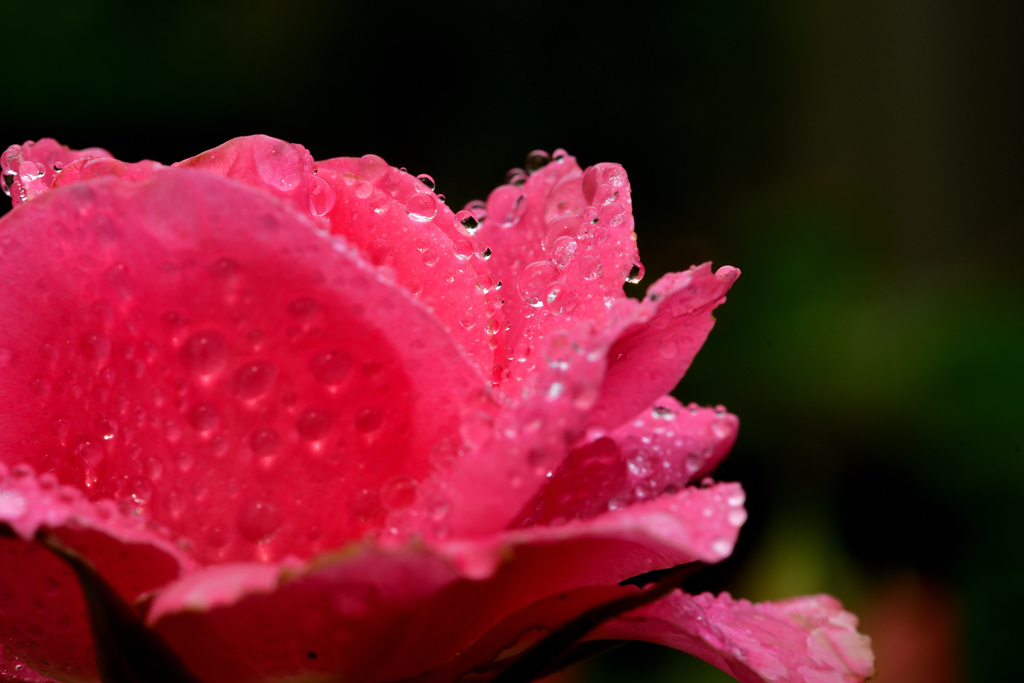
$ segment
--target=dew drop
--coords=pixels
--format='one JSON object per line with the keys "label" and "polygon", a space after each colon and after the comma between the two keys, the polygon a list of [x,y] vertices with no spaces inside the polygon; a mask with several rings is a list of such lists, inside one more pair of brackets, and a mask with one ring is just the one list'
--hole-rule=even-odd
{"label": "dew drop", "polygon": [[329,386],[336,386],[341,384],[351,375],[352,362],[348,354],[335,348],[316,351],[309,357],[309,368],[315,379],[322,384]]}
{"label": "dew drop", "polygon": [[308,407],[301,413],[296,422],[296,428],[301,438],[307,441],[316,441],[321,440],[327,436],[331,431],[333,420],[325,409],[317,407]]}
{"label": "dew drop", "polygon": [[557,239],[553,245],[551,250],[551,260],[562,269],[568,266],[577,252],[578,247],[577,243],[572,237],[564,236]]}
{"label": "dew drop", "polygon": [[527,209],[527,201],[525,195],[519,188],[512,185],[502,185],[493,190],[487,199],[487,211],[489,218],[502,227],[511,227],[521,220]]}
{"label": "dew drop", "polygon": [[456,240],[453,246],[455,256],[461,260],[467,260],[472,257],[474,250],[473,244],[468,240],[462,239],[464,240]]}
{"label": "dew drop", "polygon": [[415,481],[409,477],[405,476],[399,476],[393,478],[387,482],[381,487],[380,496],[381,503],[389,510],[394,511],[407,508],[415,502],[417,485]]}
{"label": "dew drop", "polygon": [[626,281],[632,284],[636,284],[640,282],[644,276],[644,268],[642,264],[634,261],[626,277]]}
{"label": "dew drop", "polygon": [[378,156],[373,154],[369,154],[361,157],[357,165],[358,174],[363,178],[371,182],[373,182],[381,178],[387,173],[389,166],[385,160]]}
{"label": "dew drop", "polygon": [[222,369],[226,362],[227,356],[227,346],[225,338],[220,332],[210,329],[206,329],[195,333],[188,337],[182,345],[179,351],[179,357],[186,370],[193,376],[208,376]]}
{"label": "dew drop", "polygon": [[358,431],[366,433],[376,430],[382,424],[382,416],[379,410],[372,408],[364,408],[357,413],[354,420],[354,425]]}
{"label": "dew drop", "polygon": [[245,500],[238,508],[236,519],[236,524],[239,532],[244,539],[252,543],[260,543],[269,540],[279,529],[283,521],[283,514],[275,503],[264,497]]}
{"label": "dew drop", "polygon": [[111,341],[99,332],[89,332],[81,337],[80,342],[80,348],[84,356],[90,360],[103,360],[109,355],[111,348]]}
{"label": "dew drop", "polygon": [[265,428],[254,431],[250,437],[250,444],[254,454],[258,457],[269,457],[276,453],[279,449],[281,444],[281,440],[277,431],[272,428]]}
{"label": "dew drop", "polygon": [[465,233],[471,236],[474,235],[479,228],[479,222],[475,215],[471,211],[464,209],[455,214],[455,219],[457,223]]}
{"label": "dew drop", "polygon": [[329,212],[333,207],[336,201],[336,194],[332,185],[322,177],[314,176],[310,179],[309,186],[309,204],[311,213],[315,216],[322,216]]}
{"label": "dew drop", "polygon": [[320,302],[315,298],[307,296],[303,296],[292,300],[287,305],[287,311],[291,318],[297,322],[305,324],[310,322],[317,315],[321,308]]}
{"label": "dew drop", "polygon": [[267,360],[258,359],[249,361],[242,365],[232,374],[231,389],[235,396],[244,401],[254,400],[266,394],[272,386],[277,374],[277,368],[275,364]]}
{"label": "dew drop", "polygon": [[547,292],[545,299],[545,307],[552,313],[558,315],[573,311],[578,303],[579,296],[572,287],[566,283],[561,281],[557,281],[552,283]]}
{"label": "dew drop", "polygon": [[406,204],[406,210],[411,219],[421,222],[431,221],[435,216],[437,212],[436,200],[431,194],[416,194],[410,198]]}
{"label": "dew drop", "polygon": [[544,150],[537,149],[528,154],[525,161],[525,169],[528,174],[532,174],[541,169],[551,161],[550,155]]}
{"label": "dew drop", "polygon": [[579,259],[577,263],[577,268],[581,277],[586,280],[593,280],[599,277],[601,273],[602,267],[600,260],[597,256],[590,254],[586,254]]}
{"label": "dew drop", "polygon": [[677,416],[676,412],[672,407],[659,405],[655,405],[652,409],[652,417],[656,419],[665,420],[675,420]]}
{"label": "dew drop", "polygon": [[208,432],[213,430],[220,424],[220,415],[216,405],[211,402],[201,402],[194,405],[189,412],[188,419],[193,428],[201,432]]}
{"label": "dew drop", "polygon": [[517,281],[517,291],[524,302],[533,307],[543,307],[550,285],[561,276],[559,269],[551,261],[537,261],[527,266],[520,274]]}
{"label": "dew drop", "polygon": [[551,251],[556,240],[562,237],[576,237],[578,233],[581,222],[581,217],[574,215],[557,217],[548,223],[545,229],[542,239],[542,248],[547,252]]}
{"label": "dew drop", "polygon": [[426,186],[428,190],[433,191],[436,186],[434,179],[430,175],[426,174],[420,174],[416,176],[418,180],[422,182]]}
{"label": "dew drop", "polygon": [[87,467],[95,467],[103,458],[105,454],[100,438],[92,435],[81,435],[74,438],[74,449],[75,455],[85,463]]}
{"label": "dew drop", "polygon": [[674,359],[678,354],[678,343],[674,340],[669,339],[659,342],[657,349],[660,356],[665,359]]}

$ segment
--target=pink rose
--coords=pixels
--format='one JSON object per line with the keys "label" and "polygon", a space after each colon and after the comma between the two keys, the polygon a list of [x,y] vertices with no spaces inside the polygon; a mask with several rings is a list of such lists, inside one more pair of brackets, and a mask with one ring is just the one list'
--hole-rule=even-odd
{"label": "pink rose", "polygon": [[269,680],[436,681],[532,678],[581,639],[642,639],[690,651],[743,681],[859,682],[872,673],[872,654],[854,616],[828,595],[759,604],[674,590],[673,578],[645,590],[618,583],[644,572],[728,557],[746,516],[739,484],[703,482],[733,444],[739,421],[723,409],[681,405],[669,395],[713,327],[713,313],[739,272],[704,264],[659,280],[641,303],[623,296],[622,283],[641,276],[626,172],[614,163],[582,169],[565,153],[531,155],[531,171],[453,214],[426,176],[414,177],[372,155],[315,162],[303,147],[263,136],[236,139],[175,165],[119,162],[101,150],[71,151],[50,140],[10,147],[2,159],[3,180],[17,207],[0,222],[0,678],[17,681],[176,680],[235,683]]}

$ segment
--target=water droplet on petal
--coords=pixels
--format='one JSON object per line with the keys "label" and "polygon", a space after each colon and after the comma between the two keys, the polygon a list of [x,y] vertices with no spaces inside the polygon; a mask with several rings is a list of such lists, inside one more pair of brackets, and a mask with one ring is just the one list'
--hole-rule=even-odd
{"label": "water droplet on petal", "polygon": [[212,431],[219,425],[220,419],[220,415],[216,405],[210,402],[200,402],[193,406],[189,413],[188,419],[190,423],[197,431],[204,432]]}
{"label": "water droplet on petal", "polygon": [[418,180],[422,182],[426,186],[428,190],[433,191],[436,187],[434,179],[430,175],[426,174],[421,174],[416,176]]}
{"label": "water droplet on petal", "polygon": [[678,354],[678,343],[674,340],[668,339],[659,342],[657,349],[659,354],[662,358],[669,359],[675,358]]}
{"label": "water droplet on petal", "polygon": [[577,268],[581,277],[586,280],[593,280],[599,277],[601,273],[602,267],[599,257],[592,254],[585,254],[577,261]]}
{"label": "water droplet on petal", "polygon": [[455,214],[455,219],[457,223],[465,233],[471,236],[474,235],[479,228],[479,221],[472,211],[464,209]]}
{"label": "water droplet on petal", "polygon": [[578,303],[578,296],[574,289],[566,283],[561,281],[557,281],[552,283],[547,292],[544,305],[552,313],[558,315],[572,311]]}
{"label": "water droplet on petal", "polygon": [[315,216],[322,216],[329,212],[334,206],[336,199],[336,194],[334,188],[329,182],[322,178],[314,175],[310,180],[309,187],[309,201],[311,213]]}
{"label": "water droplet on petal", "polygon": [[437,212],[436,200],[431,194],[416,194],[411,197],[406,204],[406,209],[408,214],[412,219],[421,222],[431,221],[435,216]]}
{"label": "water droplet on petal", "polygon": [[551,261],[537,261],[529,265],[521,272],[517,281],[517,291],[524,302],[533,307],[543,307],[550,285],[561,276],[559,269]]}
{"label": "water droplet on petal", "polygon": [[539,150],[534,150],[527,155],[525,163],[525,169],[527,173],[531,174],[541,169],[551,161],[551,157],[546,151],[538,149]]}
{"label": "water droplet on petal", "polygon": [[338,386],[350,376],[352,365],[351,359],[348,354],[336,348],[332,349],[325,349],[315,352],[310,356],[309,363],[310,370],[317,381],[328,386]]}
{"label": "water droplet on petal", "polygon": [[307,441],[316,441],[321,440],[327,436],[331,431],[333,420],[326,410],[318,407],[311,407],[306,409],[301,413],[296,422],[296,428],[301,438]]}
{"label": "water droplet on petal", "polygon": [[234,394],[240,399],[246,401],[257,399],[267,393],[273,384],[277,374],[277,368],[275,364],[267,360],[253,360],[247,362],[238,368],[232,376],[231,387]]}
{"label": "water droplet on petal", "polygon": [[502,227],[511,227],[521,220],[527,209],[527,200],[521,189],[512,185],[502,185],[493,190],[487,199],[487,212],[490,219]]}
{"label": "water droplet on petal", "polygon": [[186,370],[193,376],[208,376],[222,369],[226,363],[227,355],[227,344],[223,335],[216,330],[206,329],[193,334],[185,340],[180,349],[179,356]]}
{"label": "water droplet on petal", "polygon": [[461,260],[467,260],[472,257],[474,250],[473,244],[468,240],[462,239],[464,240],[456,240],[453,246],[454,254]]}
{"label": "water droplet on petal", "polygon": [[254,453],[258,457],[269,457],[278,451],[281,444],[281,440],[277,431],[272,428],[264,428],[254,431],[250,438],[250,444]]}
{"label": "water droplet on petal", "polygon": [[557,239],[551,249],[551,260],[561,268],[565,268],[570,264],[578,249],[578,244],[572,237],[564,236]]}
{"label": "water droplet on petal", "polygon": [[358,174],[368,181],[373,182],[381,178],[387,173],[389,166],[386,161],[377,155],[369,154],[360,158],[357,167]]}
{"label": "water droplet on petal", "polygon": [[626,277],[626,281],[632,284],[636,284],[640,282],[644,276],[644,268],[642,264],[634,261]]}
{"label": "water droplet on petal", "polygon": [[407,508],[415,502],[417,485],[415,481],[409,477],[405,476],[398,476],[390,480],[383,485],[380,492],[380,499],[385,508],[393,511]]}
{"label": "water droplet on petal", "polygon": [[383,419],[380,411],[373,408],[364,408],[357,413],[354,420],[354,425],[358,431],[366,433],[376,430],[381,424]]}
{"label": "water droplet on petal", "polygon": [[264,497],[248,499],[239,506],[236,519],[236,524],[240,534],[246,540],[253,543],[260,543],[268,540],[277,532],[283,521],[283,514],[275,503]]}
{"label": "water droplet on petal", "polygon": [[111,348],[111,341],[99,332],[91,332],[82,336],[80,340],[80,347],[83,354],[88,360],[103,360],[109,355]]}
{"label": "water droplet on petal", "polygon": [[518,168],[512,168],[505,174],[505,183],[517,187],[521,187],[527,180],[527,175],[524,169]]}

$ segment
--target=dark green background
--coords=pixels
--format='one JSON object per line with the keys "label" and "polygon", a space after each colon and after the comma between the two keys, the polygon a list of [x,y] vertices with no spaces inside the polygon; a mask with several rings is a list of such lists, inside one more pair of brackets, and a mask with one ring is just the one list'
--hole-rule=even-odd
{"label": "dark green background", "polygon": [[[63,1],[3,5],[5,75],[0,88],[0,132],[5,144],[51,135],[72,146],[103,145],[121,159],[173,162],[240,134],[265,133],[305,144],[318,158],[376,152],[395,165],[432,174],[452,206],[483,196],[531,149],[565,147],[585,165],[610,159],[624,164],[630,175],[647,285],[663,273],[707,260],[743,269],[710,339],[676,394],[683,400],[725,404],[743,420],[739,442],[718,476],[741,479],[749,492],[751,517],[735,557],[693,579],[691,589],[728,589],[758,600],[825,589],[858,610],[893,576],[929,577],[951,588],[960,607],[968,681],[1018,680],[1024,594],[1020,584],[1024,514],[1024,268],[1024,73],[1024,4],[1010,0],[830,0],[559,4],[554,2],[350,3],[323,0],[148,3]],[[630,646],[597,662],[586,675],[596,680],[719,680],[707,669],[656,649]]]}

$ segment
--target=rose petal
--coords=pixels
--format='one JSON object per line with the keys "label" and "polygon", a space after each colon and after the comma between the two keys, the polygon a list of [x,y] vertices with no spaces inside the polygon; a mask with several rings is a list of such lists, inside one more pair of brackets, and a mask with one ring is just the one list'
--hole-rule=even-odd
{"label": "rose petal", "polygon": [[327,198],[321,197],[322,189],[314,176],[315,166],[312,156],[303,146],[264,135],[254,135],[235,138],[217,147],[185,160],[174,163],[173,167],[201,170],[234,180],[264,192],[304,215],[311,213],[322,215],[323,211],[311,201],[311,194],[326,203]]}
{"label": "rose petal", "polygon": [[221,683],[261,680],[296,680],[329,676],[349,680],[364,680],[395,656],[396,647],[409,629],[411,615],[434,595],[459,577],[437,558],[411,552],[383,553],[364,549],[342,558],[322,560],[308,568],[268,565],[238,565],[214,567],[192,575],[161,594],[153,603],[147,619],[181,656],[187,667],[206,683]]}
{"label": "rose petal", "polygon": [[496,282],[491,279],[483,248],[468,229],[457,222],[451,210],[418,179],[389,165],[378,157],[370,155],[361,159],[341,158],[318,162],[319,177],[329,183],[337,199],[325,216],[330,222],[332,233],[342,235],[363,250],[367,258],[427,305],[480,368],[482,374],[496,382],[500,380],[507,362],[504,357],[504,322]]}
{"label": "rose petal", "polygon": [[469,646],[507,616],[536,602],[582,586],[611,586],[633,576],[694,561],[717,562],[731,554],[740,527],[733,512],[742,508],[742,490],[738,484],[719,484],[707,489],[691,488],[583,521],[573,521],[557,527],[534,527],[506,532],[486,539],[454,541],[436,547],[435,551],[455,564],[461,574],[474,580],[458,582],[439,594],[431,604],[421,610],[401,649],[403,656],[379,675],[383,681],[408,676],[440,664]]}
{"label": "rose petal", "polygon": [[512,326],[507,346],[512,381],[526,377],[544,362],[542,352],[551,333],[584,324],[599,327],[608,316],[609,304],[625,297],[621,286],[638,260],[631,211],[630,187],[625,173],[618,164],[600,164],[587,170],[586,178],[600,185],[588,194],[584,190],[584,175],[573,157],[564,156],[533,173],[522,187],[503,185],[493,191],[487,201],[487,216],[480,231],[481,239],[489,243],[493,253],[491,272],[507,286],[503,311]]}
{"label": "rose petal", "polygon": [[76,160],[81,159],[109,157],[109,152],[99,148],[89,148],[81,150],[73,150],[50,138],[44,138],[37,141],[28,141],[21,145],[12,145],[5,150],[0,160],[0,172],[4,177],[4,186],[11,197],[14,206],[42,194],[50,189],[56,178],[60,177],[63,169]]}
{"label": "rose petal", "polygon": [[599,397],[590,417],[590,424],[607,429],[616,427],[641,411],[659,396],[671,391],[680,380],[704,342],[714,323],[712,310],[724,301],[725,294],[739,275],[739,270],[725,265],[713,274],[709,262],[683,272],[666,275],[650,287],[643,302],[617,323],[616,339],[608,352],[609,363]]}
{"label": "rose petal", "polygon": [[745,600],[734,600],[727,592],[716,597],[706,593],[694,597],[678,591],[597,628],[587,639],[635,639],[658,643],[688,652],[710,663],[744,683],[756,683],[785,680],[795,683],[857,683],[874,674],[874,662],[869,638],[857,632],[857,617],[843,609],[836,599],[826,595],[805,596],[776,602],[752,603]]}
{"label": "rose petal", "polygon": [[12,529],[19,537],[12,539],[0,538],[0,554],[6,558],[0,565],[0,636],[5,646],[35,669],[71,679],[91,680],[96,677],[93,649],[81,593],[75,575],[61,560],[33,540],[40,529],[52,534],[61,544],[87,559],[128,603],[176,578],[191,566],[189,561],[166,540],[145,527],[140,519],[123,515],[111,501],[90,502],[70,487],[58,487],[52,474],[37,478],[28,466],[21,465],[8,472],[0,471],[0,523]]}
{"label": "rose petal", "polygon": [[[257,191],[206,173],[167,168],[140,185],[107,178],[54,191],[6,216],[0,226],[0,270],[8,283],[0,299],[0,347],[5,368],[0,376],[0,452],[9,465],[26,462],[82,489],[90,500],[113,497],[169,529],[202,563],[309,555],[381,526],[389,510],[413,504],[417,485],[436,470],[431,458],[439,446],[458,439],[463,398],[487,385],[430,313],[380,276],[341,240],[320,234],[311,223]],[[335,513],[325,516],[323,502],[330,501]]]}
{"label": "rose petal", "polygon": [[446,661],[509,615],[551,595],[583,586],[615,584],[637,574],[696,560],[716,562],[730,553],[739,528],[729,518],[741,489],[735,484],[721,484],[705,489],[692,488],[648,502],[556,528],[533,527],[478,541],[457,541],[419,550],[374,551],[356,547],[303,568],[297,566],[237,565],[200,570],[169,587],[153,602],[148,618],[202,680],[213,683],[269,678],[298,678],[329,674],[346,679],[387,680],[408,676]]}
{"label": "rose petal", "polygon": [[47,677],[40,674],[35,670],[25,664],[21,659],[16,656],[9,650],[5,650],[4,646],[0,644],[0,680],[7,681],[14,683],[54,683],[53,679]]}
{"label": "rose petal", "polygon": [[155,161],[145,160],[133,163],[124,162],[113,158],[103,157],[96,158],[84,157],[69,163],[54,179],[52,187],[56,188],[80,182],[87,182],[103,177],[113,176],[127,181],[140,182],[147,180],[155,173],[165,166]]}
{"label": "rose petal", "polygon": [[[586,519],[609,509],[619,508],[674,490],[711,473],[732,447],[737,433],[739,419],[721,409],[683,407],[672,396],[665,396],[630,421],[608,434],[576,448],[529,505],[522,511],[516,525],[550,524],[569,519]],[[733,515],[746,514],[738,510]]]}
{"label": "rose petal", "polygon": [[[720,483],[708,488],[690,487],[624,508],[609,511],[586,520],[572,520],[553,526],[533,526],[478,540],[453,541],[443,546],[444,552],[468,577],[490,576],[506,553],[514,547],[539,543],[561,544],[571,539],[588,538],[626,538],[638,544],[670,548],[657,551],[664,561],[644,560],[650,564],[633,566],[620,580],[648,571],[695,561],[718,562],[731,554],[739,529],[746,520],[731,512],[742,509],[745,498],[741,487],[734,483]],[[610,570],[620,574],[620,567]]]}
{"label": "rose petal", "polygon": [[[409,679],[421,683],[449,683],[466,674],[482,674],[498,671],[570,620],[590,609],[637,591],[635,586],[610,585],[606,586],[592,586],[563,592],[538,601],[502,619],[469,646],[447,661]],[[399,666],[382,672],[382,678],[389,680],[391,671],[402,671]]]}

